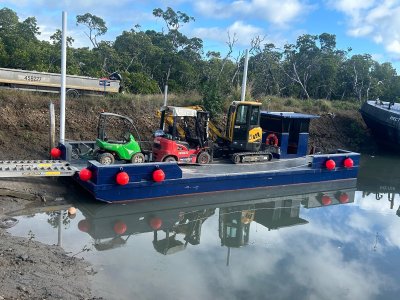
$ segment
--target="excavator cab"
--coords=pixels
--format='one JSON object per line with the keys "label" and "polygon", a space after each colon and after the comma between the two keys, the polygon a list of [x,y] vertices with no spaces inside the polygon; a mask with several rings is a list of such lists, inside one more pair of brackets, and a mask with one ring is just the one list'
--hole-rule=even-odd
{"label": "excavator cab", "polygon": [[227,117],[227,123],[225,135],[230,144],[230,148],[234,150],[255,152],[260,150],[262,137],[262,130],[260,126],[260,113],[261,103],[246,101],[247,102],[234,101],[230,106]]}

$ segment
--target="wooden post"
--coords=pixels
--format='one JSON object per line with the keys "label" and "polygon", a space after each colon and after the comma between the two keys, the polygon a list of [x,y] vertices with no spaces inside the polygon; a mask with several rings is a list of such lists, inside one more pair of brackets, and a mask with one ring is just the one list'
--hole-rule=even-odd
{"label": "wooden post", "polygon": [[50,119],[50,125],[49,138],[49,142],[50,150],[56,146],[55,143],[55,112],[54,105],[51,101],[49,105]]}

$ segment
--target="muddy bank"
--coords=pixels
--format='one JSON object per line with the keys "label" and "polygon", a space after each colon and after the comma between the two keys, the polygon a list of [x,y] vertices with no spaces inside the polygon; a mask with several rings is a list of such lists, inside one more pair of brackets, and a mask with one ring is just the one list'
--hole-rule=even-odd
{"label": "muddy bank", "polygon": [[28,238],[14,237],[7,233],[7,229],[16,225],[18,216],[29,215],[39,212],[66,209],[71,206],[67,202],[62,200],[66,196],[67,190],[66,186],[58,182],[53,178],[31,178],[27,179],[0,179],[0,299],[92,299],[89,282],[91,269],[90,265],[81,259],[70,255],[57,245],[46,245],[36,241],[34,232],[27,233]]}

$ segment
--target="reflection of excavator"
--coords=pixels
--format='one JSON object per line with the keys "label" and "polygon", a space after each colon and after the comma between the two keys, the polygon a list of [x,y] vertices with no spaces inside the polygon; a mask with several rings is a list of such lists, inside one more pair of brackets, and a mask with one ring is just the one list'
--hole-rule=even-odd
{"label": "reflection of excavator", "polygon": [[248,244],[249,238],[250,223],[254,220],[255,211],[254,206],[237,206],[226,208],[220,208],[219,213],[219,234],[221,241],[221,246],[233,247],[237,248]]}
{"label": "reflection of excavator", "polygon": [[[230,155],[234,163],[255,162],[268,161],[272,159],[272,155],[271,151],[261,151],[262,139],[262,130],[260,126],[260,113],[261,103],[246,101],[233,101],[228,111],[226,127],[223,134],[212,122],[208,122],[208,136],[214,143],[213,155],[220,156]],[[175,124],[176,120],[171,116],[161,119],[167,126],[176,127],[176,130],[181,140],[186,140],[187,136],[184,128]],[[202,106],[193,106],[186,108],[195,110],[199,112],[205,112]]]}

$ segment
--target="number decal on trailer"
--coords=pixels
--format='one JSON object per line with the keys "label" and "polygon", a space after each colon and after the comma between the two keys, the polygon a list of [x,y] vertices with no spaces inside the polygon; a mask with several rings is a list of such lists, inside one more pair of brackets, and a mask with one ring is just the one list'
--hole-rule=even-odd
{"label": "number decal on trailer", "polygon": [[39,76],[27,75],[23,78],[27,81],[31,81],[36,82],[41,81],[41,77]]}

